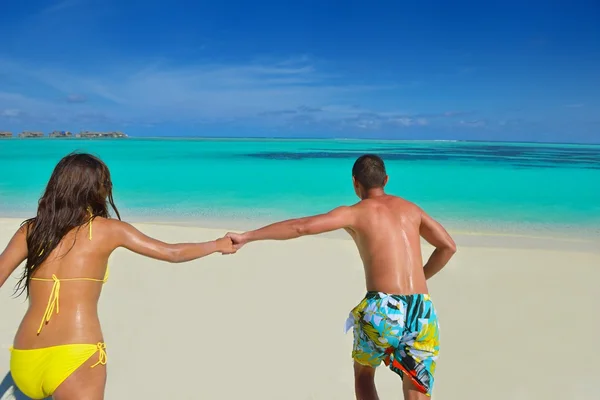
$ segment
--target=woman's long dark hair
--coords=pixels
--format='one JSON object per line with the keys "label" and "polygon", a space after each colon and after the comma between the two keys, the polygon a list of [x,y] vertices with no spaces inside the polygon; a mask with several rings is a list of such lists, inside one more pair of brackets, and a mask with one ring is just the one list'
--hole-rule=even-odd
{"label": "woman's long dark hair", "polygon": [[109,218],[108,203],[112,208],[120,220],[120,215],[113,201],[112,184],[109,169],[100,159],[89,154],[81,153],[72,153],[63,158],[56,166],[52,174],[42,197],[40,198],[36,217],[24,221],[22,225],[26,230],[26,237],[28,249],[28,255],[25,269],[15,288],[15,293],[22,294],[26,289],[28,297],[30,280],[35,271],[58,245],[64,236],[74,228],[79,228],[97,217]]}

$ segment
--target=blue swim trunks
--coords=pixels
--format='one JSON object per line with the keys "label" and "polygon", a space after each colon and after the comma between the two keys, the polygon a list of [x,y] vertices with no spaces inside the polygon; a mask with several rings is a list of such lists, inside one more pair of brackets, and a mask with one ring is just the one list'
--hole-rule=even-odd
{"label": "blue swim trunks", "polygon": [[433,387],[435,369],[439,351],[439,327],[436,312],[429,295],[425,294],[401,295],[392,295],[380,292],[368,292],[363,300],[351,312],[346,325],[347,329],[353,326],[354,340],[352,356],[357,363],[375,368],[383,362],[393,371],[401,376],[408,375],[419,391],[430,396]]}

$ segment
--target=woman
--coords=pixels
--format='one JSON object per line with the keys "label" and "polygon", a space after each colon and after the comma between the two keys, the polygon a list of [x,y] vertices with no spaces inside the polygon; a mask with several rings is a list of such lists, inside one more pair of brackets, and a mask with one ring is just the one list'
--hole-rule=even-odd
{"label": "woman", "polygon": [[[108,168],[99,158],[86,154],[71,154],[62,159],[55,168],[39,204],[36,217],[25,221],[0,256],[0,287],[23,261],[27,260],[24,271],[16,289],[20,294],[26,291],[29,298],[29,307],[17,332],[11,354],[10,368],[15,383],[24,394],[34,399],[42,399],[52,395],[55,400],[86,399],[103,399],[106,377],[106,353],[97,311],[97,305],[102,287],[108,277],[107,259],[116,248],[123,247],[142,255],[169,262],[186,262],[215,253],[230,254],[235,252],[231,240],[225,237],[214,241],[194,244],[167,244],[144,235],[129,224],[120,221],[120,215],[113,201],[111,180]],[[118,219],[109,219],[108,204],[112,207]]]}

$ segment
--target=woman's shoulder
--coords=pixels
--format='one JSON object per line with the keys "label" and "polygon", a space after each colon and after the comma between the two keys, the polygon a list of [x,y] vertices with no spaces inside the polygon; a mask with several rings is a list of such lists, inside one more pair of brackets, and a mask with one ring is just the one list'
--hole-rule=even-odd
{"label": "woman's shoulder", "polygon": [[93,219],[93,221],[94,227],[98,226],[104,229],[117,229],[124,226],[125,225],[127,225],[127,223],[115,218],[108,217],[108,218],[98,216]]}
{"label": "woman's shoulder", "polygon": [[126,234],[129,224],[118,219],[101,217],[95,217],[92,222],[91,229],[93,237],[101,240],[110,247],[118,247]]}
{"label": "woman's shoulder", "polygon": [[27,236],[30,231],[35,227],[35,223],[36,219],[37,218],[33,217],[23,221],[17,231],[17,234],[22,234],[26,236]]}
{"label": "woman's shoulder", "polygon": [[130,223],[114,218],[96,217],[93,221],[93,228],[94,230],[98,228],[104,232],[115,236],[119,236],[119,234],[126,234],[131,231],[133,227]]}

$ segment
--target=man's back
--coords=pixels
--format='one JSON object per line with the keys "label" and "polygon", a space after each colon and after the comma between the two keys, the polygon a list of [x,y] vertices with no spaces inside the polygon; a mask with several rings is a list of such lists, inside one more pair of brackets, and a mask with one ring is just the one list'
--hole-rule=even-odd
{"label": "man's back", "polygon": [[383,195],[377,197],[366,199],[352,207],[354,215],[354,224],[348,231],[355,241],[364,265],[367,290],[396,294],[428,293],[426,281],[423,271],[423,265],[420,242],[421,209],[414,204],[398,197],[389,195]]}
{"label": "man's back", "polygon": [[[342,206],[323,214],[277,222],[242,234],[228,233],[236,248],[256,240],[288,240],[307,235],[313,235],[345,228],[351,235],[357,244],[365,269],[367,293],[361,302],[352,309],[346,327],[354,329],[354,344],[352,354],[354,362],[356,396],[360,399],[377,398],[374,381],[374,370],[382,361],[403,378],[403,391],[406,399],[424,399],[431,395],[439,343],[437,316],[425,282],[446,265],[456,250],[455,243],[443,227],[414,204],[395,196],[387,195],[384,190],[388,180],[383,160],[379,156],[367,154],[357,158],[352,170],[353,184],[356,195],[362,200],[358,204],[348,207]],[[421,254],[420,236],[436,248],[424,266]]]}

